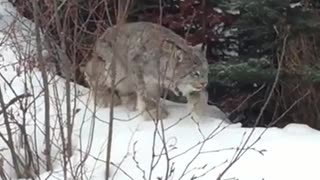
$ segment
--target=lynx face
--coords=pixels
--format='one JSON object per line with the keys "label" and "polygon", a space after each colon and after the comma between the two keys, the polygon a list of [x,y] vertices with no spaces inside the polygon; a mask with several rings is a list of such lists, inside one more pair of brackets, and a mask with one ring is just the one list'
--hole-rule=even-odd
{"label": "lynx face", "polygon": [[199,47],[193,47],[193,52],[192,54],[188,53],[190,57],[182,57],[183,59],[186,63],[181,66],[184,66],[179,68],[180,69],[185,71],[181,73],[177,72],[180,76],[176,83],[176,86],[178,89],[184,96],[191,92],[196,91],[201,91],[207,86],[208,82],[208,64],[206,59],[204,55],[198,48]]}

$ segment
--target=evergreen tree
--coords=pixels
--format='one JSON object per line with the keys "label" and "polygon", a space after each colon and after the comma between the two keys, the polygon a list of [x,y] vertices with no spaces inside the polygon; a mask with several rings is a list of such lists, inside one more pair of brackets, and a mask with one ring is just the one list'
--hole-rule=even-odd
{"label": "evergreen tree", "polygon": [[[280,80],[272,102],[268,108],[269,112],[275,112],[275,118],[279,117],[284,111],[290,121],[306,123],[315,128],[320,128],[320,120],[318,107],[320,104],[320,100],[310,97],[316,97],[320,89],[318,86],[320,77],[319,64],[320,21],[319,12],[319,2],[315,0],[308,1],[248,0],[235,1],[231,0],[220,4],[221,8],[226,9],[233,9],[239,10],[240,14],[234,26],[238,29],[239,51],[239,56],[235,61],[222,64],[218,66],[212,67],[212,82],[221,82],[225,85],[233,85],[234,88],[238,88],[242,84],[251,84],[255,82],[262,84],[265,83],[270,86],[274,81],[278,65],[280,59],[283,59],[282,64]],[[296,103],[297,99],[309,94],[288,112],[286,112],[290,106]],[[270,87],[264,93],[269,94]]]}
{"label": "evergreen tree", "polygon": [[[280,1],[276,0],[244,0],[240,1],[230,1],[221,3],[219,6],[225,10],[239,10],[240,14],[237,20],[233,25],[233,27],[238,29],[237,34],[239,44],[238,57],[234,57],[232,62],[222,64],[218,67],[212,67],[212,80],[227,81],[244,81],[249,78],[249,84],[253,81],[261,82],[261,80],[267,80],[267,82],[271,82],[274,78],[277,65],[276,61],[277,50],[282,46],[282,39],[280,38],[283,34],[284,28],[290,27],[289,38],[290,40],[295,39],[302,34],[306,35],[311,34],[320,30],[320,18],[315,11],[316,6],[320,3],[316,3],[307,6],[300,3],[287,0]],[[318,81],[313,76],[318,73],[317,69],[311,69],[306,65],[305,69],[309,73],[300,74],[307,76],[302,78],[312,81]],[[286,72],[285,76],[292,76],[294,72]],[[231,69],[235,69],[239,72],[237,73]],[[244,73],[249,76],[239,75]],[[223,76],[223,80],[219,78]]]}

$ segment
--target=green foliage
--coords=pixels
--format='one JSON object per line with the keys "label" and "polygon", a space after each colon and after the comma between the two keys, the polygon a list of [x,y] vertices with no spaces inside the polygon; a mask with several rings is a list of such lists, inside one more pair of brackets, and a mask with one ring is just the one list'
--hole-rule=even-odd
{"label": "green foliage", "polygon": [[[320,17],[315,10],[315,3],[307,7],[305,5],[295,6],[291,6],[293,1],[287,0],[240,0],[231,0],[227,1],[220,1],[219,7],[225,10],[238,10],[240,13],[237,20],[233,25],[233,27],[238,29],[237,33],[239,44],[239,55],[236,59],[238,61],[227,62],[223,64],[215,65],[216,66],[210,69],[213,71],[210,76],[217,76],[211,78],[216,80],[222,78],[218,81],[224,81],[228,85],[232,80],[235,83],[250,83],[253,81],[265,81],[267,82],[273,79],[276,65],[272,63],[276,62],[276,53],[282,44],[282,40],[280,37],[283,32],[283,29],[290,26],[290,31],[289,38],[293,39],[297,37],[297,34],[306,34],[320,31]],[[261,69],[265,63],[265,61],[269,61],[270,69]],[[251,60],[255,58],[255,65],[250,65]],[[311,78],[311,75],[306,77],[307,79]],[[317,72],[312,75],[316,77]],[[234,64],[234,62],[238,62],[238,64]]]}
{"label": "green foliage", "polygon": [[251,58],[246,62],[236,63],[238,64],[221,63],[213,65],[210,65],[210,70],[209,79],[210,83],[217,83],[215,82],[221,83],[227,86],[234,86],[239,83],[244,84],[249,84],[258,83],[258,84],[267,82],[272,83],[276,75],[276,69],[270,66],[270,62],[266,59],[255,59]]}
{"label": "green foliage", "polygon": [[239,35],[243,43],[241,47],[243,50],[242,54],[244,55],[248,52],[251,56],[268,54],[272,54],[279,44],[277,35],[281,33],[281,29],[286,26],[290,26],[291,33],[291,37],[293,37],[298,33],[308,33],[318,31],[320,30],[320,18],[318,14],[310,8],[308,9],[303,6],[292,7],[289,0],[243,0],[239,2],[237,7],[240,11],[240,17],[235,25],[239,30]]}
{"label": "green foliage", "polygon": [[[276,77],[277,69],[272,66],[268,60],[263,58],[261,59],[256,59],[251,58],[247,62],[243,62],[235,64],[225,63],[221,63],[209,66],[210,70],[209,77],[209,83],[219,83],[229,87],[232,86],[234,87],[240,84],[242,85],[249,84],[264,84],[262,83],[272,84]],[[306,84],[320,84],[320,68],[313,67],[307,66],[303,66],[305,67],[301,67],[302,73],[298,74],[289,72],[281,72],[280,77],[282,79],[295,79],[300,81]]]}

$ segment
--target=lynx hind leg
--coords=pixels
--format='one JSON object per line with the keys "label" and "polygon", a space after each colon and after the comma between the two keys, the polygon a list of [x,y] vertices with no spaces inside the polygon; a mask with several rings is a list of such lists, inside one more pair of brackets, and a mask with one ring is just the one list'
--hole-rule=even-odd
{"label": "lynx hind leg", "polygon": [[[100,57],[94,54],[90,60],[84,65],[80,69],[84,72],[85,78],[88,83],[90,88],[90,92],[89,97],[91,102],[92,101],[96,106],[103,107],[109,107],[111,102],[111,90],[107,84],[107,77],[105,74],[105,68],[106,62]],[[121,104],[121,99],[116,94],[114,97],[114,105],[116,106]]]}

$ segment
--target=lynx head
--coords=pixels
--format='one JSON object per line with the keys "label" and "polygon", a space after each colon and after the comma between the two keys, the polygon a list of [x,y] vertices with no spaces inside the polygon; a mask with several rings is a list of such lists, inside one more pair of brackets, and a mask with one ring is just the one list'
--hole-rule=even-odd
{"label": "lynx head", "polygon": [[184,53],[181,53],[180,56],[181,60],[180,64],[177,69],[177,74],[178,78],[176,82],[176,87],[184,96],[191,92],[196,91],[201,91],[207,86],[208,80],[208,63],[205,56],[203,51],[201,50],[201,46],[195,46],[190,48],[189,47],[188,51],[184,51]]}

